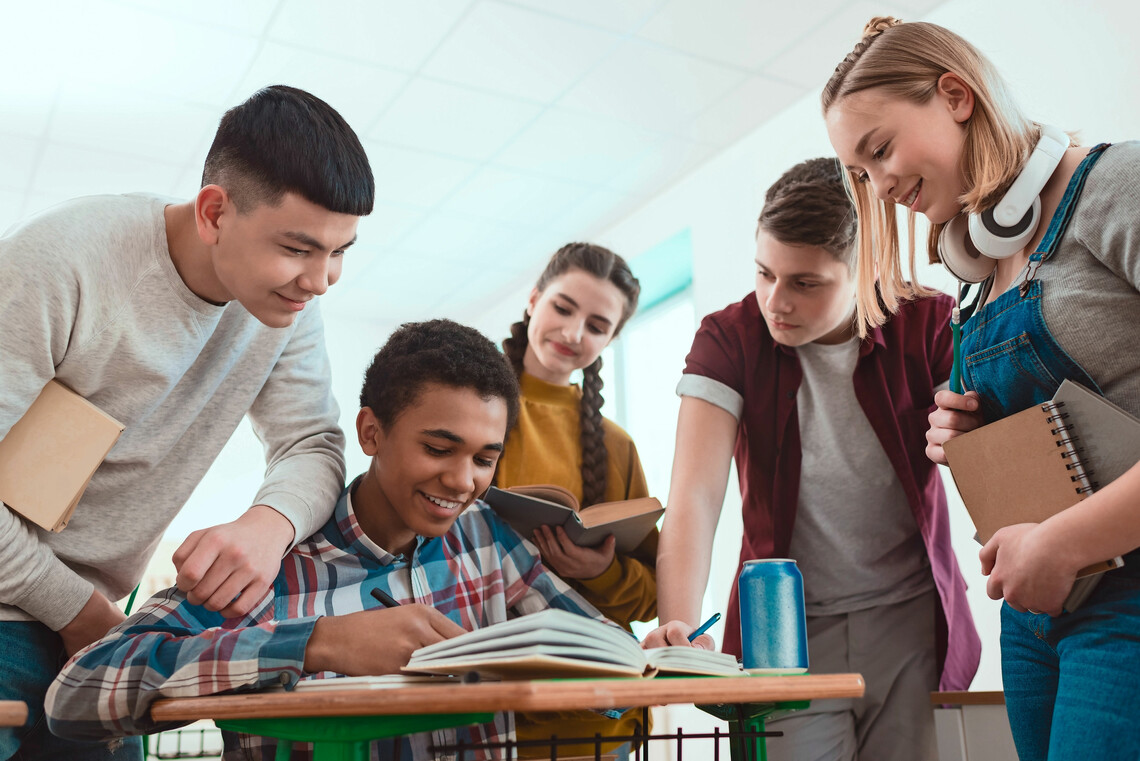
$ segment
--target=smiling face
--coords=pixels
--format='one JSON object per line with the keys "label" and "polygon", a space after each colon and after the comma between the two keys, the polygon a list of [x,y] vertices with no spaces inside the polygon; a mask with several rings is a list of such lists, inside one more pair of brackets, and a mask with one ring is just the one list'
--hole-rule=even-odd
{"label": "smiling face", "polygon": [[196,207],[199,235],[209,247],[212,269],[198,295],[218,303],[236,300],[257,319],[269,327],[284,327],[290,325],[313,297],[321,295],[340,278],[344,251],[355,241],[359,217],[330,211],[293,193],[287,193],[278,205],[260,204],[247,212],[239,212],[231,199],[218,186],[207,186],[199,195]]}
{"label": "smiling face", "polygon": [[573,269],[552,280],[543,291],[533,290],[526,309],[530,319],[527,331],[528,342],[522,365],[527,373],[553,384],[567,385],[573,371],[587,367],[594,362],[613,337],[622,319],[626,301],[618,287],[612,283],[578,269]]}
{"label": "smiling face", "polygon": [[435,537],[446,533],[462,511],[489,487],[505,439],[508,415],[506,402],[500,397],[482,398],[475,390],[431,383],[423,387],[414,403],[405,408],[385,431],[370,408],[362,408],[357,419],[358,436],[363,451],[373,459],[354,495],[354,507],[362,529],[372,540],[392,553],[406,553],[412,549],[416,536]]}
{"label": "smiling face", "polygon": [[792,347],[814,342],[826,344],[842,343],[852,337],[854,330],[855,285],[848,266],[823,248],[811,246],[795,246],[782,243],[761,228],[757,236],[757,256],[756,295],[760,310],[774,339],[779,343]]}
{"label": "smiling face", "polygon": [[955,74],[944,74],[933,96],[923,104],[885,93],[880,87],[849,94],[829,109],[825,117],[829,137],[841,162],[862,182],[870,184],[873,195],[881,200],[895,202],[923,214],[933,223],[944,223],[961,212],[960,198],[965,190],[962,159],[966,133],[965,125],[973,110],[973,94]]}

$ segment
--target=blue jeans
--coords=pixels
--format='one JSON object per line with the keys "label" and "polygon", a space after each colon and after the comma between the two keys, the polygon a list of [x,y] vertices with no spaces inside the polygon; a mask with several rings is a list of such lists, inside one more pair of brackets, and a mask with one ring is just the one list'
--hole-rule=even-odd
{"label": "blue jeans", "polygon": [[1089,599],[1077,611],[1052,618],[1045,614],[1019,613],[1006,604],[1002,608],[1001,644],[1004,687],[1007,709],[1020,761],[1059,761],[1063,759],[1134,759],[1140,756],[1140,552],[1127,556],[1125,568],[1107,573]]}
{"label": "blue jeans", "polygon": [[0,700],[23,700],[29,707],[28,719],[24,726],[9,730],[0,730],[0,760],[31,761],[54,759],[61,761],[142,761],[141,739],[137,737],[99,742],[79,742],[56,737],[48,731],[44,710],[44,699],[47,689],[67,659],[60,636],[39,622],[6,622],[0,622]]}

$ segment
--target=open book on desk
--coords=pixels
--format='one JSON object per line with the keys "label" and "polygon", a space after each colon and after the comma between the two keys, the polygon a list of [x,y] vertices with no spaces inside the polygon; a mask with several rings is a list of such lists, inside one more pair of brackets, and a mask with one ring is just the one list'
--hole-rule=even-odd
{"label": "open book on desk", "polygon": [[650,677],[660,674],[687,674],[741,676],[746,674],[732,655],[685,646],[674,646],[643,650],[633,636],[611,625],[583,616],[557,609],[549,609],[496,624],[418,649],[412,655],[403,671],[451,674],[464,674],[475,671],[482,677],[509,679],[600,677]]}
{"label": "open book on desk", "polygon": [[[1119,477],[1140,460],[1140,420],[1077,383],[1065,379],[1051,401],[1030,408],[947,441],[944,446],[950,470],[982,543],[987,542],[1000,527],[1026,522],[1039,523],[1081,501],[1091,493]],[[1099,581],[1099,574],[1124,564],[1119,556],[1082,569],[1063,607],[1075,611]]]}
{"label": "open book on desk", "polygon": [[615,535],[617,552],[629,552],[636,548],[654,528],[664,509],[656,498],[650,497],[599,503],[581,509],[576,497],[567,489],[554,485],[513,486],[508,489],[490,488],[484,500],[522,536],[529,539],[540,525],[562,526],[571,540],[577,545],[591,547],[601,544],[610,533]]}

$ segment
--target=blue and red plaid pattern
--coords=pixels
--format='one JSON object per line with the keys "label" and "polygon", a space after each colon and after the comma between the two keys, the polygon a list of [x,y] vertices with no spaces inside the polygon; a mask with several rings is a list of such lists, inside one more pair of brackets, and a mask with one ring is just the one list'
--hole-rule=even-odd
{"label": "blue and red plaid pattern", "polygon": [[[390,554],[363,534],[353,510],[348,487],[342,495],[331,518],[320,531],[298,545],[285,557],[273,587],[248,616],[228,619],[189,602],[176,587],[160,593],[100,641],[75,654],[49,690],[46,704],[51,731],[66,737],[93,739],[116,735],[150,733],[174,727],[151,722],[149,708],[158,698],[198,696],[283,685],[289,690],[300,678],[323,678],[332,674],[306,675],[302,668],[307,643],[319,616],[348,614],[379,607],[370,590],[379,587],[401,602],[429,604],[469,631],[552,606],[601,619],[597,610],[542,565],[536,550],[480,501],[464,512],[444,537],[418,539],[410,556]],[[431,744],[501,742],[514,734],[511,715],[499,713],[493,722],[479,726],[425,733],[373,743],[372,759],[430,759]],[[277,743],[271,737],[228,736],[226,758],[273,759]],[[295,744],[293,758],[311,758],[311,746]]]}

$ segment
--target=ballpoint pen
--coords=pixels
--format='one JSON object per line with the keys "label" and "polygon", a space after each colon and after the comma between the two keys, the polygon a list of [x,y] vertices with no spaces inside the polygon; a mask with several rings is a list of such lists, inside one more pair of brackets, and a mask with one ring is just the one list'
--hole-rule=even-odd
{"label": "ballpoint pen", "polygon": [[692,642],[697,637],[704,633],[721,618],[721,613],[715,613],[688,636],[688,641]]}
{"label": "ballpoint pen", "polygon": [[386,607],[390,608],[400,606],[400,603],[380,588],[373,588],[370,593],[373,597]]}

